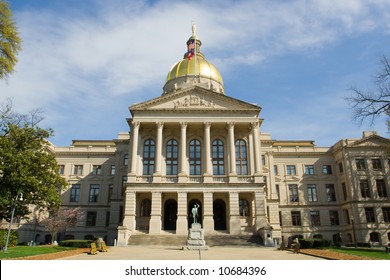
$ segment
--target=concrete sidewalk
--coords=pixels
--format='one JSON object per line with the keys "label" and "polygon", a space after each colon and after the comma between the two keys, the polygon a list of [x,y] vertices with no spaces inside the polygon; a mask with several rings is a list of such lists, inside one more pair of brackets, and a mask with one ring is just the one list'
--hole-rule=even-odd
{"label": "concrete sidewalk", "polygon": [[61,260],[200,260],[198,259],[205,260],[323,260],[322,258],[306,255],[301,253],[295,254],[290,251],[280,251],[273,247],[228,247],[222,246],[210,247],[209,250],[202,251],[194,250],[184,250],[180,247],[174,246],[144,246],[136,245],[138,246],[116,247],[110,247],[107,252],[100,252],[94,256],[86,253],[69,257],[61,258]]}

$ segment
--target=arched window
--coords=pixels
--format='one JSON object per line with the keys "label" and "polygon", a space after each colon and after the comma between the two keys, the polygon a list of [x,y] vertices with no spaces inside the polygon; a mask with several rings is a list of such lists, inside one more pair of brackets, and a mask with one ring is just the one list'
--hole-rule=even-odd
{"label": "arched window", "polygon": [[144,142],[143,155],[143,175],[153,175],[154,171],[155,161],[155,141],[151,139],[149,139]]}
{"label": "arched window", "polygon": [[178,173],[178,142],[175,140],[170,140],[167,142],[166,151],[166,175],[177,175]]}
{"label": "arched window", "polygon": [[247,150],[246,143],[244,140],[240,139],[235,142],[236,163],[236,169],[237,175],[248,175],[247,156]]}
{"label": "arched window", "polygon": [[190,171],[190,175],[201,175],[201,145],[199,140],[194,139],[190,141],[189,146],[189,159]]}
{"label": "arched window", "polygon": [[151,214],[151,200],[149,199],[143,199],[140,206],[140,216],[145,217],[149,217]]}
{"label": "arched window", "polygon": [[212,153],[213,171],[213,175],[225,175],[224,162],[224,146],[222,141],[218,139],[212,142]]}
{"label": "arched window", "polygon": [[245,199],[240,199],[239,202],[239,208],[240,216],[245,217],[251,216],[250,215],[250,211],[249,202]]}

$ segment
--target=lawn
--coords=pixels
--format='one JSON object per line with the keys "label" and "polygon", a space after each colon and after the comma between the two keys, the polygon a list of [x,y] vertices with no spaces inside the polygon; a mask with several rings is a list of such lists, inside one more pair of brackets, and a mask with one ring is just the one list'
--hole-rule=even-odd
{"label": "lawn", "polygon": [[50,246],[44,245],[46,246],[23,246],[9,247],[6,254],[2,251],[0,251],[0,259],[9,259],[18,258],[22,257],[39,255],[44,254],[55,253],[63,251],[73,250],[76,248],[57,246]]}
{"label": "lawn", "polygon": [[346,254],[365,257],[378,259],[385,260],[390,260],[390,254],[385,253],[383,250],[372,249],[356,248],[327,248],[328,250]]}

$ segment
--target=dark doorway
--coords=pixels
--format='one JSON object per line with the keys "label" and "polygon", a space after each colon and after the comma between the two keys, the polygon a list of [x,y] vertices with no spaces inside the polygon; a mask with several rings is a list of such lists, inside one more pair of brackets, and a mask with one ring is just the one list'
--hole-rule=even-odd
{"label": "dark doorway", "polygon": [[190,228],[192,223],[193,223],[192,209],[196,203],[197,204],[199,205],[198,211],[198,215],[197,222],[198,223],[202,225],[203,219],[203,214],[202,216],[203,211],[201,202],[199,200],[195,199],[194,199],[190,201],[188,205],[188,228]]}
{"label": "dark doorway", "polygon": [[213,204],[214,222],[214,230],[226,230],[226,205],[224,201],[220,199],[216,199]]}
{"label": "dark doorway", "polygon": [[164,230],[176,230],[177,210],[177,203],[175,200],[171,199],[170,199],[166,201],[164,207]]}

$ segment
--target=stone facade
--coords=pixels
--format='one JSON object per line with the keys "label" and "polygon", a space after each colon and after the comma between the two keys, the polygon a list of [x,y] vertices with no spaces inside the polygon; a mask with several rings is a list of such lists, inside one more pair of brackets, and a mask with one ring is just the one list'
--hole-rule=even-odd
{"label": "stone facade", "polygon": [[[161,235],[172,234],[187,236],[190,228],[192,206],[199,204],[199,222],[205,236],[223,234],[233,235],[254,234],[259,235],[266,246],[276,246],[283,240],[291,240],[297,237],[322,237],[334,241],[385,244],[390,242],[390,214],[389,185],[390,159],[388,155],[389,139],[380,136],[373,132],[365,132],[361,139],[342,139],[331,147],[317,147],[313,141],[273,140],[269,134],[261,131],[260,107],[225,95],[221,79],[208,83],[203,73],[202,80],[196,80],[196,73],[175,73],[171,71],[162,96],[130,106],[129,133],[120,133],[116,140],[75,140],[70,147],[49,147],[57,159],[61,174],[68,181],[68,188],[61,194],[64,206],[81,207],[85,213],[85,220],[78,226],[62,232],[58,239],[103,237],[108,244],[125,246],[133,234]],[[47,233],[33,219],[28,222],[14,223],[15,228],[20,228],[22,242],[33,240],[41,244],[48,241]],[[204,67],[208,66],[200,52],[198,60]]]}

